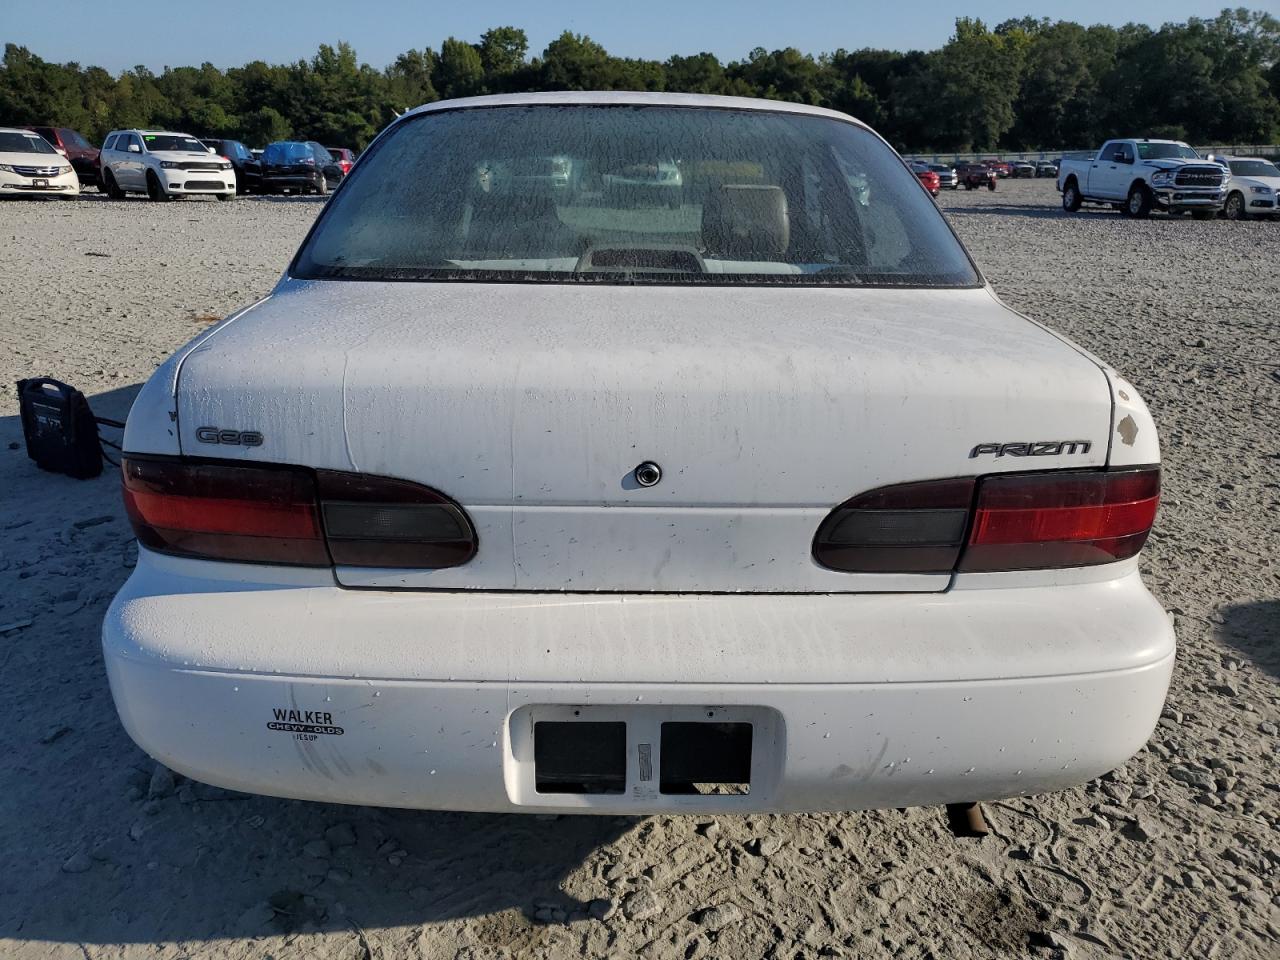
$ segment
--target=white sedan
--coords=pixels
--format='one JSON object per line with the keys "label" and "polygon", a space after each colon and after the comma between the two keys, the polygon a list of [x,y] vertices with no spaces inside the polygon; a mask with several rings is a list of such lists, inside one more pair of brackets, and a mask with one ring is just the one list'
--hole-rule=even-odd
{"label": "white sedan", "polygon": [[[1162,709],[1175,654],[1170,620],[1139,579],[1138,556],[1157,513],[1160,456],[1154,424],[1135,388],[1099,359],[1001,304],[910,170],[872,129],[841,113],[796,104],[688,95],[545,93],[432,103],[399,118],[379,136],[323,211],[273,293],[200,335],[155,372],[136,400],[124,435],[123,494],[140,546],[138,563],[104,620],[105,667],[123,724],[142,748],[181,774],[238,790],[329,802],[483,811],[615,813],[839,810],[970,801],[1061,789],[1114,769],[1144,744]],[[526,182],[483,191],[475,174],[554,153],[589,171],[650,163],[656,149],[686,169],[679,217]]]}
{"label": "white sedan", "polygon": [[79,195],[79,181],[70,162],[62,152],[54,147],[39,134],[29,130],[0,127],[0,196],[54,196],[71,199]]}
{"label": "white sedan", "polygon": [[1223,212],[1228,220],[1242,220],[1254,217],[1274,217],[1280,214],[1280,171],[1273,162],[1260,158],[1232,157],[1223,160],[1230,172],[1230,178],[1227,183]]}

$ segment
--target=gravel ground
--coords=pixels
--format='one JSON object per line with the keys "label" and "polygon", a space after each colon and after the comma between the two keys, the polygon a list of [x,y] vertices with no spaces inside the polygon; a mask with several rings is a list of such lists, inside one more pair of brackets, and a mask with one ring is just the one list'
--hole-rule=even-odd
{"label": "gravel ground", "polygon": [[[25,457],[12,394],[0,396],[0,705],[9,743],[0,760],[0,953],[6,957],[240,958],[775,957],[993,957],[1274,958],[1280,955],[1280,791],[1276,765],[1280,709],[1280,492],[1280,224],[1123,219],[1109,211],[1061,215],[1051,182],[1018,181],[989,192],[944,194],[941,203],[1004,299],[1103,356],[1141,388],[1162,430],[1166,500],[1143,563],[1147,581],[1175,617],[1181,646],[1168,707],[1149,746],[1123,768],[1071,792],[986,805],[992,835],[956,841],[936,808],[824,816],[615,819],[503,817],[348,808],[237,795],[174,778],[133,747],[114,716],[99,654],[98,623],[135,557],[112,475],[84,483],[38,473]],[[113,203],[91,195],[73,203],[14,202],[3,206],[0,338],[3,381],[47,373],[83,387],[100,415],[120,416],[151,369],[201,326],[269,289],[319,207],[311,199]]]}

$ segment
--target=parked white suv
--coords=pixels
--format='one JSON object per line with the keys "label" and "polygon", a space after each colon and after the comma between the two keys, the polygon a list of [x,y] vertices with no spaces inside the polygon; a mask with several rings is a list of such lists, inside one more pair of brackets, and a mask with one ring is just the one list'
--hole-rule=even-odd
{"label": "parked white suv", "polygon": [[[138,395],[125,429],[124,498],[140,544],[138,564],[104,620],[105,663],[123,725],[147,752],[182,774],[238,790],[343,803],[487,811],[648,812],[829,810],[945,803],[1056,790],[1102,774],[1138,751],[1158,720],[1175,655],[1171,622],[1139,578],[1138,555],[1157,512],[1160,455],[1153,421],[1133,386],[1095,357],[1001,304],[906,164],[865,124],[833,111],[787,103],[689,95],[545,93],[435,103],[402,116],[380,135],[320,215],[274,292],[204,333],[161,367]],[[587,185],[625,164],[680,157],[682,204],[676,209],[508,174],[548,155],[568,157]]]}
{"label": "parked white suv", "polygon": [[128,192],[144,192],[153,200],[160,201],[188,195],[215,195],[221,200],[235,200],[236,184],[233,165],[227,158],[219,156],[195,137],[180,133],[134,129],[114,131],[106,137],[100,155],[103,189],[114,199],[122,199]]}

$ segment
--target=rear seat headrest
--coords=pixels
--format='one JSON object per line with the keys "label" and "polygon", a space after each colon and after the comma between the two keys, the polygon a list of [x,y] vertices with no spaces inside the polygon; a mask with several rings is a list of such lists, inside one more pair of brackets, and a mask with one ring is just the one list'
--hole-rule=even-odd
{"label": "rear seat headrest", "polygon": [[786,195],[778,185],[723,184],[709,194],[703,208],[702,231],[705,248],[709,254],[726,259],[753,260],[775,260],[785,255],[790,243],[789,215]]}

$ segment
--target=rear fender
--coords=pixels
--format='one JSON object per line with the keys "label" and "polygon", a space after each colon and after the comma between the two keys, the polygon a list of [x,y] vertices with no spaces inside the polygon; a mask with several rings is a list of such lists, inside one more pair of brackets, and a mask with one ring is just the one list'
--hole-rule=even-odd
{"label": "rear fender", "polygon": [[[176,398],[178,381],[182,364],[190,353],[252,307],[246,307],[200,333],[177,351],[154,372],[136,396],[129,412],[124,433],[123,448],[130,453],[175,456],[181,454]],[[264,302],[269,296],[250,306]]]}
{"label": "rear fender", "polygon": [[1154,420],[1145,403],[1133,385],[1112,368],[1104,368],[1112,393],[1113,404],[1111,437],[1109,447],[1108,466],[1115,467],[1145,465],[1159,463],[1161,458],[1157,432]]}

